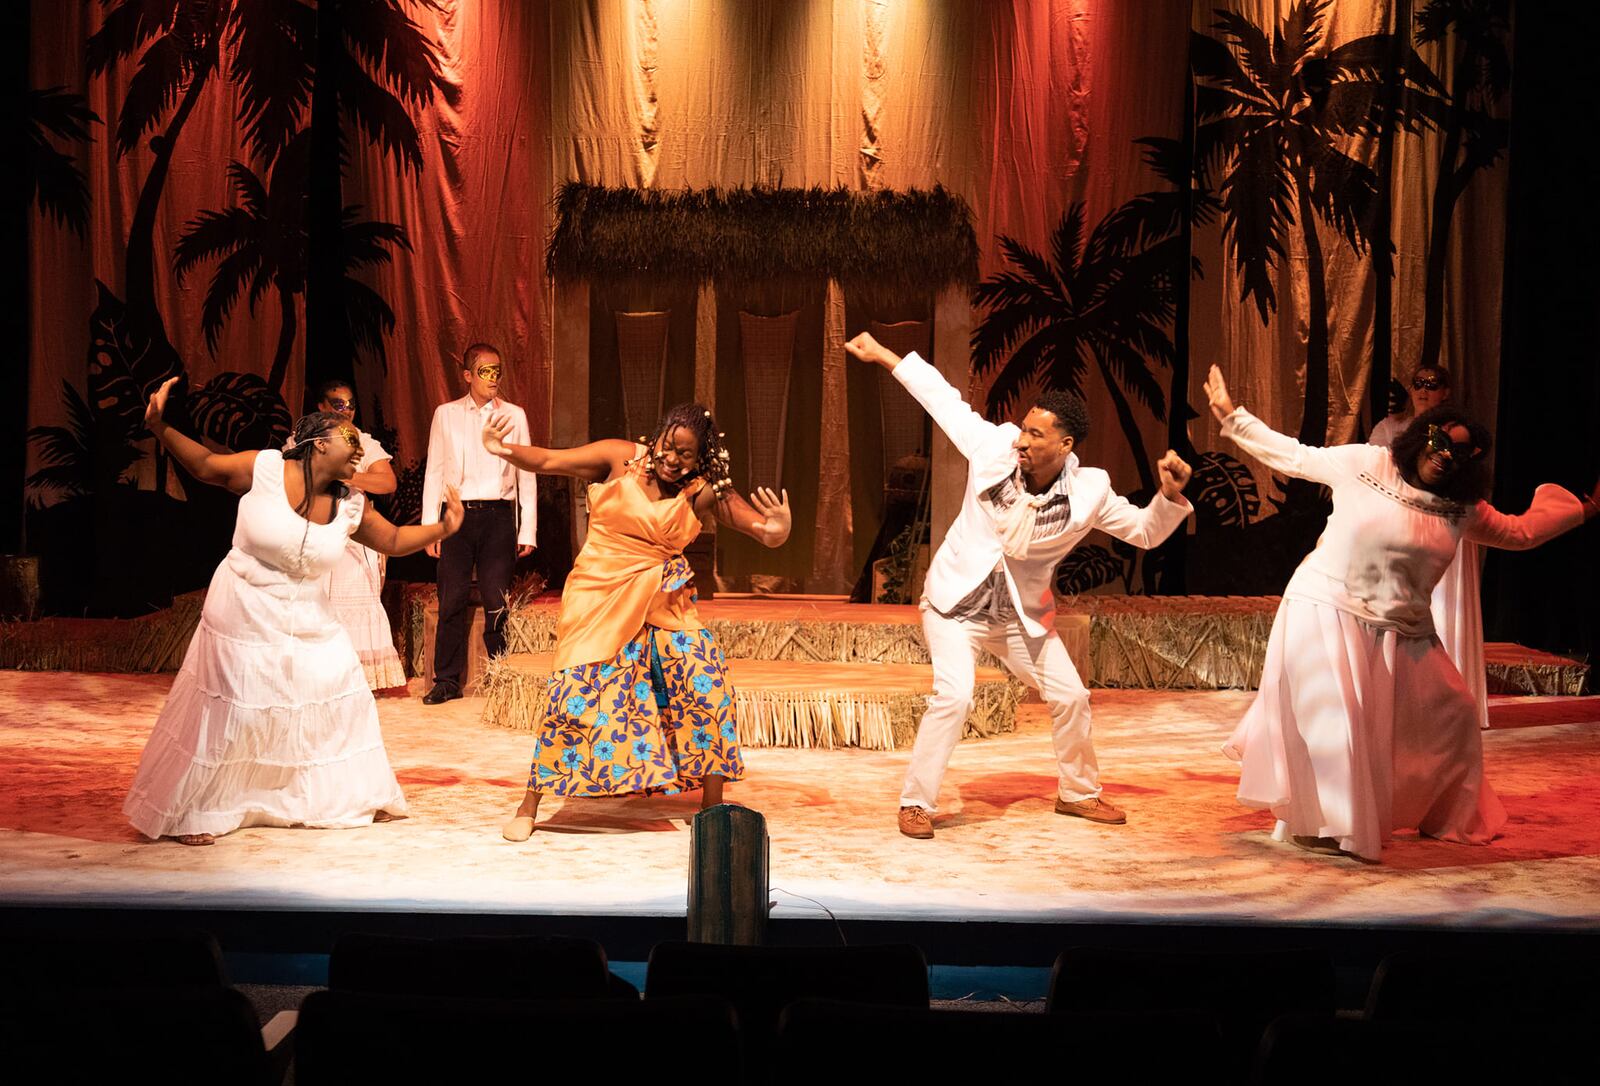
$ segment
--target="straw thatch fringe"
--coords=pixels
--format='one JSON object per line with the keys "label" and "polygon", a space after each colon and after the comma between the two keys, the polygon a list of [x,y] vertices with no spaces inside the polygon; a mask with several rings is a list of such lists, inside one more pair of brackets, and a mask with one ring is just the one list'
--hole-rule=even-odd
{"label": "straw thatch fringe", "polygon": [[[910,745],[927,702],[927,694],[911,692],[811,691],[770,690],[747,685],[734,688],[734,707],[741,744],[747,747],[788,747],[812,749],[859,748],[873,750],[892,750]],[[489,662],[481,683],[486,702],[482,720],[488,725],[523,731],[537,730],[545,716],[549,675],[526,656],[509,655]],[[1015,730],[1016,709],[1023,687],[1013,681],[979,681],[965,732],[966,736],[986,736]]]}
{"label": "straw thatch fringe", "polygon": [[[737,621],[712,618],[705,623],[725,657],[738,659],[856,663],[930,663],[920,625],[882,622],[864,623],[786,620],[776,621]],[[554,652],[557,608],[550,605],[536,605],[512,611],[506,629],[508,652]],[[985,652],[978,661],[978,666],[1000,666]]]}
{"label": "straw thatch fringe", "polygon": [[201,590],[176,597],[171,607],[132,619],[45,619],[33,622],[0,622],[0,668],[36,671],[125,672],[157,672],[178,669],[200,618],[205,592]]}
{"label": "straw thatch fringe", "polygon": [[838,188],[786,188],[671,190],[602,187],[569,182],[560,189],[556,201],[557,224],[547,250],[547,270],[552,277],[601,278],[645,274],[682,279],[747,281],[799,276],[929,291],[977,281],[978,249],[970,208],[960,196],[945,189],[861,192]]}

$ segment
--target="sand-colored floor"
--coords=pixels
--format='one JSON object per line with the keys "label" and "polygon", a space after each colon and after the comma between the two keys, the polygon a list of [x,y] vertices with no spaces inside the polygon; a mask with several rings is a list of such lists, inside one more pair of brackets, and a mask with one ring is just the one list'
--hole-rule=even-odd
{"label": "sand-colored floor", "polygon": [[[728,788],[730,799],[765,813],[771,838],[771,879],[780,915],[810,915],[816,898],[841,916],[964,919],[1203,919],[1498,925],[1591,924],[1600,919],[1600,721],[1518,727],[1485,735],[1488,772],[1512,816],[1504,836],[1488,847],[1471,847],[1400,837],[1378,867],[1308,855],[1269,840],[1270,817],[1234,804],[1235,768],[1217,752],[1249,693],[1096,691],[1096,744],[1108,795],[1130,811],[1127,827],[1104,827],[1054,815],[1047,725],[1041,705],[1024,705],[1019,733],[960,744],[947,777],[935,841],[911,841],[895,832],[895,804],[907,752],[750,750],[748,780]],[[0,672],[0,903],[636,914],[682,914],[694,797],[548,802],[533,840],[512,846],[497,833],[522,791],[530,736],[479,724],[479,698],[428,709],[416,698],[379,701],[389,754],[412,805],[409,820],[352,831],[245,829],[206,849],[142,841],[120,817],[121,800],[172,676]]]}

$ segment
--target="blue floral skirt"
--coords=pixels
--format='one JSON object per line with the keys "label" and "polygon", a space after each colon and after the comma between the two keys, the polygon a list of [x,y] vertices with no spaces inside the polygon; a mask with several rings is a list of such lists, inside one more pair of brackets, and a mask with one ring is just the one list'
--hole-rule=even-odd
{"label": "blue floral skirt", "polygon": [[538,730],[528,788],[533,792],[586,796],[669,793],[697,789],[710,774],[734,781],[744,776],[744,762],[738,745],[731,684],[727,678],[724,660],[709,631],[667,631],[646,625],[611,661],[574,666],[552,675],[544,721]]}

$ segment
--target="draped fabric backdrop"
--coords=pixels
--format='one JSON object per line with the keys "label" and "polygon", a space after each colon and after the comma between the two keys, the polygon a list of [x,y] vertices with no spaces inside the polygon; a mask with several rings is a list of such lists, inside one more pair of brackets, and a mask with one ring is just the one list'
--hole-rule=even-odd
{"label": "draped fabric backdrop", "polygon": [[[236,163],[269,185],[275,153],[252,134],[259,95],[227,65],[255,38],[224,37],[219,66],[198,93],[180,78],[168,99],[135,103],[158,118],[119,156],[113,136],[152,56],[148,35],[91,77],[84,42],[113,17],[127,23],[138,2],[34,3],[31,85],[84,95],[92,142],[48,136],[86,176],[89,214],[81,237],[41,210],[33,227],[29,415],[37,427],[70,423],[62,380],[86,392],[97,279],[126,301],[130,236],[155,162],[151,134],[181,127],[152,221],[149,296],[172,355],[163,365],[197,390],[221,374],[245,374],[240,412],[269,384],[295,414],[307,376],[354,371],[364,423],[394,445],[403,486],[391,509],[415,515],[429,414],[460,393],[460,351],[480,339],[506,352],[508,396],[527,407],[536,439],[621,436],[616,314],[667,312],[666,399],[711,399],[736,454],[768,420],[745,418],[738,317],[799,313],[781,479],[754,479],[736,462],[738,483],[789,486],[798,517],[794,543],[773,553],[723,538],[723,570],[780,587],[839,592],[854,582],[882,514],[882,441],[869,420],[878,402],[846,365],[842,340],[875,322],[931,321],[965,298],[875,298],[870,284],[799,282],[695,284],[641,276],[584,284],[583,333],[559,327],[562,290],[543,269],[555,190],[565,182],[670,190],[761,186],[903,191],[943,185],[971,205],[986,288],[1011,276],[970,313],[979,364],[946,341],[932,359],[995,418],[1020,414],[1043,383],[1081,388],[1095,427],[1079,454],[1135,496],[1155,486],[1152,461],[1174,444],[1203,471],[1191,538],[1148,560],[1096,539],[1072,585],[1134,591],[1273,591],[1317,533],[1322,500],[1235,459],[1204,410],[1200,384],[1211,361],[1225,366],[1237,397],[1274,426],[1317,442],[1363,440],[1395,377],[1428,360],[1449,366],[1467,408],[1492,421],[1497,406],[1511,39],[1506,0],[1451,5],[1415,0],[951,0],[942,4],[868,0],[472,0],[345,0],[338,7],[354,72],[343,77],[343,203],[374,235],[341,248],[350,283],[309,303],[367,315],[369,334],[353,358],[305,357],[306,292],[246,281],[207,345],[206,294],[230,250],[218,249],[176,272],[177,241],[203,213],[247,206]],[[218,8],[177,0],[174,8],[220,10],[285,49],[328,24],[311,0],[240,0]],[[113,474],[184,499],[183,482],[140,436],[144,454]],[[309,125],[311,73],[268,86],[269,108]],[[595,389],[575,432],[552,413],[569,381]],[[935,434],[935,475],[952,478],[961,464]],[[1045,316],[1007,339],[999,329],[1032,307]],[[30,494],[44,508],[73,495],[41,483]],[[161,367],[139,370],[125,387],[147,392]],[[587,343],[584,358],[558,356],[556,343]],[[49,466],[41,440],[29,466]]]}

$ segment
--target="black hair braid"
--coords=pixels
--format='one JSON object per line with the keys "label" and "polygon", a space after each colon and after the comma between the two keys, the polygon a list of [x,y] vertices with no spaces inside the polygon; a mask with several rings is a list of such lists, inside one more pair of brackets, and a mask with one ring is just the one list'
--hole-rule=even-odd
{"label": "black hair braid", "polygon": [[[336,413],[316,411],[303,416],[294,423],[290,439],[282,453],[285,461],[296,461],[300,463],[304,485],[302,500],[295,510],[306,522],[301,545],[302,554],[309,533],[311,508],[313,497],[311,454],[315,447],[315,441],[349,424],[348,420]],[[337,483],[332,491],[335,516],[340,502],[349,489],[342,483]]]}
{"label": "black hair braid", "polygon": [[695,435],[699,446],[699,456],[694,469],[683,476],[683,484],[697,476],[703,477],[717,499],[722,499],[733,487],[728,453],[723,441],[724,434],[718,430],[710,410],[701,403],[681,403],[670,408],[662,418],[653,436],[648,439],[641,437],[640,442],[646,446],[646,469],[654,476],[655,449],[664,436],[679,428],[686,429]]}

